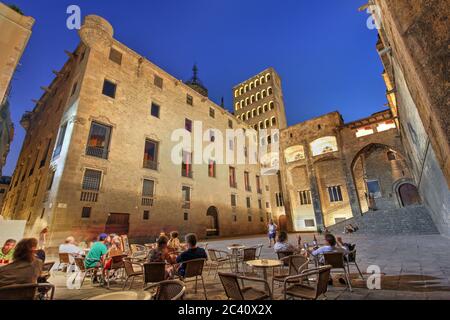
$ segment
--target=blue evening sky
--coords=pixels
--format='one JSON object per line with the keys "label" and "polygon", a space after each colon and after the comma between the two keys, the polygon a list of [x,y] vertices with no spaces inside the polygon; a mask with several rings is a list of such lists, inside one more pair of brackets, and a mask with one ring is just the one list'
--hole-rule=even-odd
{"label": "blue evening sky", "polygon": [[24,111],[33,109],[32,99],[38,99],[42,94],[40,87],[49,85],[53,78],[52,70],[59,70],[67,59],[64,50],[74,51],[79,39],[76,32],[66,29],[66,8],[73,3],[81,7],[82,15],[95,14],[103,16],[113,25],[117,39],[180,79],[190,79],[193,62],[197,62],[200,70],[200,77],[209,90],[211,99],[218,103],[224,95],[226,106],[232,107],[232,86],[272,65],[282,78],[288,124],[291,125],[339,109],[346,122],[365,117],[385,108],[385,87],[381,77],[382,67],[375,48],[377,32],[366,27],[367,13],[357,11],[367,0],[140,0],[70,0],[5,0],[19,6],[26,15],[33,16],[36,20],[32,35],[12,84],[11,110],[16,132],[3,174],[11,175],[16,164],[25,133],[18,123]]}

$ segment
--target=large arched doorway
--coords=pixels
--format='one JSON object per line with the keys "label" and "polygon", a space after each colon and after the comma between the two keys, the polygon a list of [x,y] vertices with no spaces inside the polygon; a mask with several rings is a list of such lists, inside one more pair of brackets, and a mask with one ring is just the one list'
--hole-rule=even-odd
{"label": "large arched doorway", "polygon": [[209,207],[207,211],[207,215],[210,221],[209,221],[207,229],[207,236],[218,236],[220,231],[219,228],[218,211],[216,207],[212,206],[210,207]]}
{"label": "large arched doorway", "polygon": [[398,193],[401,204],[404,207],[412,205],[416,205],[421,203],[420,195],[419,194],[417,187],[409,183],[405,183],[401,185],[400,185],[398,189]]}

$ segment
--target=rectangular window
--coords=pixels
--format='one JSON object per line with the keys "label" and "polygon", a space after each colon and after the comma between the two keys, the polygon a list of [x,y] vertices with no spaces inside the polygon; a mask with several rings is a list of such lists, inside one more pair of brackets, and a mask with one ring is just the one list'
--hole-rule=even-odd
{"label": "rectangular window", "polygon": [[150,211],[146,210],[144,210],[143,213],[143,220],[149,220],[150,215]]}
{"label": "rectangular window", "polygon": [[187,132],[192,132],[192,120],[186,118],[185,121],[185,130],[189,131]]}
{"label": "rectangular window", "polygon": [[54,153],[53,158],[57,157],[60,153],[63,145],[64,140],[67,127],[67,123],[61,126],[57,141],[56,147]]}
{"label": "rectangular window", "polygon": [[229,179],[230,187],[235,188],[237,188],[236,176],[236,172],[234,167],[229,167]]}
{"label": "rectangular window", "polygon": [[305,227],[315,227],[315,223],[314,219],[305,219],[304,221]]}
{"label": "rectangular window", "polygon": [[114,99],[116,95],[116,91],[117,85],[114,83],[110,81],[105,79],[104,81],[102,93],[104,95]]}
{"label": "rectangular window", "polygon": [[252,222],[252,215],[250,214],[248,214],[248,222]]}
{"label": "rectangular window", "polygon": [[159,88],[162,89],[163,87],[163,79],[160,77],[156,75],[154,77],[154,85]]}
{"label": "rectangular window", "polygon": [[216,162],[213,160],[209,160],[208,171],[208,176],[211,177],[216,177]]}
{"label": "rectangular window", "polygon": [[251,189],[249,176],[249,172],[244,172],[244,178],[245,190],[249,192],[251,192]]}
{"label": "rectangular window", "polygon": [[92,156],[104,159],[108,158],[110,140],[111,132],[111,127],[94,122],[92,122],[86,151],[86,155]]}
{"label": "rectangular window", "polygon": [[248,197],[246,199],[246,204],[247,208],[251,208],[251,199],[252,198]]}
{"label": "rectangular window", "polygon": [[270,203],[268,202],[266,202],[266,208],[270,208]]}
{"label": "rectangular window", "polygon": [[154,195],[154,182],[153,180],[145,179],[144,178],[143,183],[142,196],[145,197],[153,197]]}
{"label": "rectangular window", "polygon": [[260,199],[258,199],[258,208],[261,209],[262,209],[262,200]]}
{"label": "rectangular window", "polygon": [[367,188],[369,195],[373,197],[374,198],[380,198],[382,197],[380,185],[378,180],[368,180],[367,183]]}
{"label": "rectangular window", "polygon": [[237,222],[237,215],[235,214],[234,213],[232,217],[233,221],[233,222]]}
{"label": "rectangular window", "polygon": [[341,190],[341,186],[332,186],[327,188],[328,190],[329,198],[330,202],[339,202],[343,201],[343,199]]}
{"label": "rectangular window", "polygon": [[192,153],[184,151],[183,150],[182,166],[181,171],[182,169],[182,176],[185,177],[191,178],[193,177],[192,164]]}
{"label": "rectangular window", "polygon": [[210,142],[214,142],[215,140],[215,134],[214,130],[209,130],[210,140]]}
{"label": "rectangular window", "polygon": [[232,207],[236,207],[237,205],[237,195],[233,194],[231,194],[231,205]]}
{"label": "rectangular window", "polygon": [[[47,161],[47,158],[49,151],[51,143],[51,139],[49,139],[48,142],[47,146],[44,152],[43,157],[41,160],[39,168],[40,168],[44,167]],[[17,180],[16,183],[17,185]]]}
{"label": "rectangular window", "polygon": [[191,95],[187,94],[186,97],[186,103],[189,105],[193,106],[194,102],[193,101],[193,97]]}
{"label": "rectangular window", "polygon": [[151,106],[151,116],[158,118],[160,118],[160,106],[158,104],[154,103],[152,103]]}
{"label": "rectangular window", "polygon": [[312,200],[311,191],[309,190],[304,190],[306,191],[301,191],[299,192],[300,202],[301,205],[310,205],[312,204]]}
{"label": "rectangular window", "polygon": [[83,191],[84,190],[93,191],[98,191],[100,190],[100,186],[102,174],[102,171],[94,170],[90,169],[86,169],[84,175],[82,186]]}
{"label": "rectangular window", "polygon": [[261,180],[260,176],[256,176],[256,181],[257,193],[262,194],[261,184]]}
{"label": "rectangular window", "polygon": [[91,212],[92,208],[90,207],[83,207],[82,210],[81,218],[86,218],[84,219],[90,218],[91,214]]}
{"label": "rectangular window", "polygon": [[158,142],[150,140],[146,140],[145,143],[144,154],[143,167],[147,169],[157,170],[158,164],[158,146],[159,146]]}
{"label": "rectangular window", "polygon": [[184,212],[184,220],[187,221],[189,220],[189,214],[186,212]]}
{"label": "rectangular window", "polygon": [[283,195],[282,193],[277,193],[275,194],[276,198],[276,203],[277,207],[282,207],[284,206],[284,202]]}
{"label": "rectangular window", "polygon": [[119,65],[121,65],[122,61],[122,53],[117,50],[113,48],[111,48],[109,58],[112,61],[118,64]]}
{"label": "rectangular window", "polygon": [[228,120],[228,128],[232,129],[233,127],[233,121],[232,120]]}
{"label": "rectangular window", "polygon": [[215,118],[215,110],[212,108],[210,108],[209,111],[209,115],[211,118]]}
{"label": "rectangular window", "polygon": [[191,188],[187,186],[183,186],[182,188],[182,192],[183,208],[186,209],[190,209],[191,195]]}

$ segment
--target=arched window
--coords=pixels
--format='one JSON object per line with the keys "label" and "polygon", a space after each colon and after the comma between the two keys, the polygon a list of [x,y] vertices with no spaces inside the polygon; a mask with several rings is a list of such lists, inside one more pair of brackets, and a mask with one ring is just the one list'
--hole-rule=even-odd
{"label": "arched window", "polygon": [[267,112],[268,110],[268,105],[266,104],[264,104],[263,108],[264,106],[264,112]]}
{"label": "arched window", "polygon": [[252,109],[252,117],[255,117],[256,115],[256,109]]}
{"label": "arched window", "polygon": [[243,90],[242,86],[239,90],[239,94],[242,95],[243,94]]}
{"label": "arched window", "polygon": [[270,87],[267,89],[268,95],[272,95],[273,94],[273,90],[272,87]]}
{"label": "arched window", "polygon": [[260,100],[261,98],[261,94],[258,92],[256,95],[256,101]]}
{"label": "arched window", "polygon": [[272,138],[269,134],[269,136],[267,136],[267,143],[270,144],[272,143]]}
{"label": "arched window", "polygon": [[262,112],[262,108],[260,105],[257,109],[257,113],[259,116]]}
{"label": "arched window", "polygon": [[273,110],[274,108],[274,103],[272,100],[269,104],[270,110]]}
{"label": "arched window", "polygon": [[277,133],[275,133],[273,137],[273,141],[276,142],[280,141],[279,140],[279,134]]}
{"label": "arched window", "polygon": [[271,119],[271,124],[272,126],[276,126],[276,119],[277,118],[273,117]]}
{"label": "arched window", "polygon": [[269,81],[270,81],[271,77],[271,75],[270,74],[266,74],[265,78],[266,82]]}
{"label": "arched window", "polygon": [[243,121],[247,120],[245,118],[245,112],[244,115],[243,113],[241,117]]}
{"label": "arched window", "polygon": [[240,108],[243,108],[244,102],[244,100],[241,100],[240,103]]}
{"label": "arched window", "polygon": [[262,121],[260,121],[259,124],[259,128],[262,129],[264,128],[264,125]]}
{"label": "arched window", "polygon": [[250,117],[251,114],[249,110],[246,115],[247,120],[251,118]]}
{"label": "arched window", "polygon": [[264,99],[267,95],[265,88],[262,92],[262,96]]}
{"label": "arched window", "polygon": [[235,97],[237,97],[239,93],[238,94],[238,90],[235,90]]}
{"label": "arched window", "polygon": [[244,92],[247,92],[248,90],[248,85],[245,85],[244,90]]}
{"label": "arched window", "polygon": [[253,94],[251,97],[251,103],[254,103],[255,101],[255,97]]}
{"label": "arched window", "polygon": [[246,106],[249,105],[250,99],[248,98],[246,98],[245,103]]}
{"label": "arched window", "polygon": [[265,128],[269,128],[270,124],[270,123],[269,119],[266,119],[265,122]]}
{"label": "arched window", "polygon": [[235,110],[238,110],[239,108],[239,103],[238,101],[235,105]]}
{"label": "arched window", "polygon": [[260,79],[260,83],[263,84],[265,83],[265,78],[263,75]]}
{"label": "arched window", "polygon": [[257,132],[258,128],[258,125],[256,124],[255,123],[254,128]]}
{"label": "arched window", "polygon": [[332,136],[326,136],[328,137],[324,137],[317,139],[310,143],[310,145],[312,152],[313,156],[316,156],[327,153],[334,152],[338,151],[337,142],[337,141],[336,137]]}
{"label": "arched window", "polygon": [[237,119],[241,119],[240,115],[237,115]]}
{"label": "arched window", "polygon": [[256,79],[255,82],[255,87],[260,85],[260,83],[259,79]]}
{"label": "arched window", "polygon": [[249,89],[252,90],[254,86],[254,84],[252,81],[249,86]]}

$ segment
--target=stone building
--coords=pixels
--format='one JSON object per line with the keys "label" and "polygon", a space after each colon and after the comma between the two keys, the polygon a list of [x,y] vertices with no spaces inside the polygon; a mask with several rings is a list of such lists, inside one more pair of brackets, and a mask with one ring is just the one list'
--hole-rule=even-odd
{"label": "stone building", "polygon": [[0,95],[0,175],[8,154],[11,142],[13,138],[14,128],[10,116],[8,98],[12,78],[26,46],[31,35],[34,19],[23,15],[19,10],[4,4],[0,2]]}
{"label": "stone building", "polygon": [[421,199],[429,210],[436,226],[442,234],[450,236],[450,125],[448,91],[448,14],[449,10],[448,2],[439,0],[429,1],[397,1],[375,0],[369,2],[369,9],[373,12],[373,16],[379,27],[379,40],[376,46],[384,67],[383,77],[386,83],[388,100],[406,150],[406,159],[412,172],[413,180],[419,191]]}
{"label": "stone building", "polygon": [[4,199],[8,189],[11,181],[11,177],[2,176],[1,178],[0,176],[0,207],[3,205]]}
{"label": "stone building", "polygon": [[[177,230],[181,233],[195,232],[202,238],[208,235],[227,236],[260,233],[265,229],[266,217],[263,207],[264,202],[258,164],[216,164],[213,159],[198,165],[195,161],[197,154],[191,149],[182,149],[182,164],[172,162],[172,151],[180,142],[171,140],[174,130],[195,131],[196,121],[202,122],[204,132],[212,142],[215,135],[230,129],[253,129],[207,98],[207,89],[197,80],[183,83],[113,38],[113,27],[99,16],[88,16],[79,33],[81,42],[38,102],[34,110],[24,115],[22,123],[27,132],[23,147],[3,209],[4,218],[28,220],[26,234],[35,236],[46,226],[50,227],[49,239],[51,247],[71,234],[79,240],[91,240],[101,232],[127,233],[132,239],[146,241],[164,231]],[[231,137],[223,147],[232,151],[238,147]]]}

